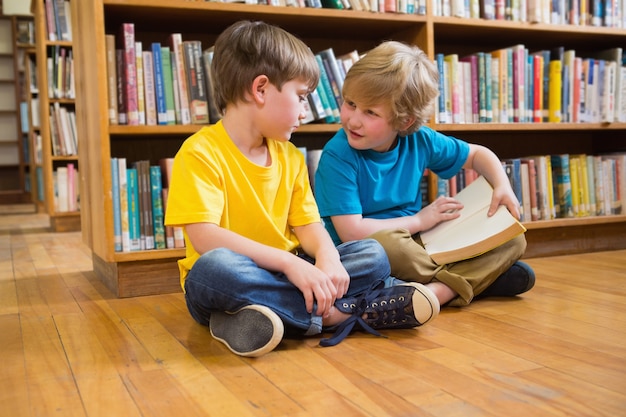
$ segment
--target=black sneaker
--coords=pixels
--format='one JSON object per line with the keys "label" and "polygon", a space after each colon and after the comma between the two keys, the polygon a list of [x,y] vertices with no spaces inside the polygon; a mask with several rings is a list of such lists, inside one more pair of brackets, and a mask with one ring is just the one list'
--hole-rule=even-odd
{"label": "black sneaker", "polygon": [[211,335],[216,339],[223,343],[235,354],[247,357],[258,357],[273,350],[282,340],[284,332],[284,326],[277,314],[265,306],[255,305],[248,305],[233,313],[225,312],[212,312],[209,324]]}
{"label": "black sneaker", "polygon": [[509,269],[502,274],[488,287],[475,298],[496,297],[510,297],[518,295],[528,291],[535,285],[535,274],[531,267],[527,264],[521,261],[516,261]]}
{"label": "black sneaker", "polygon": [[403,329],[412,328],[426,324],[439,314],[440,308],[438,300],[431,290],[419,283],[406,283],[406,284],[385,288],[376,288],[359,297],[339,300],[334,305],[341,311],[353,315],[337,327],[333,337],[320,340],[320,346],[334,346],[343,340],[352,330],[357,322],[363,330],[380,337],[376,329]]}

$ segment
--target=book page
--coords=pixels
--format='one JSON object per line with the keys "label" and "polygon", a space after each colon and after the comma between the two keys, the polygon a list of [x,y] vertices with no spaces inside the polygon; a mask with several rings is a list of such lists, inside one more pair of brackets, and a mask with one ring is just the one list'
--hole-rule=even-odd
{"label": "book page", "polygon": [[454,197],[465,204],[459,218],[439,224],[432,229],[421,234],[422,242],[427,252],[436,263],[443,264],[470,258],[488,251],[508,241],[519,234],[525,232],[524,226],[510,214],[506,206],[500,206],[494,215],[490,217],[487,215],[492,195],[492,188],[483,177],[480,177]]}

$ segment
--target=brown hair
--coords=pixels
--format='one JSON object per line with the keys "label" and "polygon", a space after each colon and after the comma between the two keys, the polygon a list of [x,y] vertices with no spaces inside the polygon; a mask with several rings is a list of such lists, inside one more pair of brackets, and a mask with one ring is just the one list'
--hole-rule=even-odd
{"label": "brown hair", "polygon": [[246,93],[256,77],[263,74],[267,76],[270,82],[277,87],[279,91],[286,82],[296,79],[301,79],[308,83],[311,91],[316,87],[319,80],[319,68],[313,54],[307,45],[293,35],[278,27],[267,24],[263,22],[239,21],[228,27],[217,39],[214,48],[214,56],[211,66],[214,93],[217,106],[223,110],[228,104],[246,100]]}

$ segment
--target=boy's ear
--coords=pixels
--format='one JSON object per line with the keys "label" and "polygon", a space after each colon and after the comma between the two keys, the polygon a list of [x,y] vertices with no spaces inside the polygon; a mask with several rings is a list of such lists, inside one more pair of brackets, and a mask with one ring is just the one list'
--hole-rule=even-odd
{"label": "boy's ear", "polygon": [[407,117],[402,120],[400,124],[400,131],[404,131],[416,121],[416,117]]}
{"label": "boy's ear", "polygon": [[269,84],[269,78],[265,75],[261,74],[256,77],[253,81],[251,91],[253,100],[256,102],[264,102],[265,98],[266,89]]}

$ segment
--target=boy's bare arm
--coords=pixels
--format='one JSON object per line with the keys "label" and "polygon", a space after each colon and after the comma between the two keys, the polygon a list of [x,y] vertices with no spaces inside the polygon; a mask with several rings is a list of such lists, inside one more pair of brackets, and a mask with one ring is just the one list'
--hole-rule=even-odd
{"label": "boy's bare arm", "polygon": [[202,254],[216,248],[223,247],[251,258],[259,267],[271,271],[276,271],[284,273],[291,283],[295,285],[303,294],[307,310],[312,313],[315,300],[318,304],[316,314],[327,317],[336,298],[337,291],[334,284],[325,272],[308,262],[289,252],[268,246],[252,240],[212,223],[197,223],[184,226],[191,243],[198,253]]}

